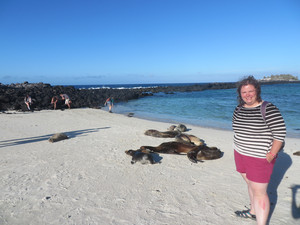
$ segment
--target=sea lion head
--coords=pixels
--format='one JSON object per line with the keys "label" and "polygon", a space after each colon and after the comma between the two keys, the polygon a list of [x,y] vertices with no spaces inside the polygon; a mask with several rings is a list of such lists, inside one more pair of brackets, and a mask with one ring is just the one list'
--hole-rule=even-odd
{"label": "sea lion head", "polygon": [[124,152],[128,155],[133,156],[135,154],[136,150],[127,150]]}
{"label": "sea lion head", "polygon": [[170,131],[174,131],[176,127],[177,126],[173,125],[169,127],[168,130]]}
{"label": "sea lion head", "polygon": [[181,131],[179,132],[183,132],[187,131],[187,127],[183,124],[179,124],[176,128],[176,130]]}
{"label": "sea lion head", "polygon": [[148,146],[141,146],[139,150],[144,153],[152,153],[154,152],[146,147]]}
{"label": "sea lion head", "polygon": [[203,146],[198,146],[198,148],[194,150],[187,153],[187,155],[190,161],[194,163],[201,162],[203,162],[203,160],[209,160],[218,159],[222,157],[223,156],[223,152],[222,152],[216,147],[209,147],[205,145]]}
{"label": "sea lion head", "polygon": [[150,130],[146,130],[144,134],[150,136],[156,136],[159,132],[159,131],[151,129]]}

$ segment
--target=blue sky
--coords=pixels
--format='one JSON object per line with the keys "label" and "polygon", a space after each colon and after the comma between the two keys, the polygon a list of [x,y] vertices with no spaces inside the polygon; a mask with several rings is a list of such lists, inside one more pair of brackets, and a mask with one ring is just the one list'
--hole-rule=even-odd
{"label": "blue sky", "polygon": [[300,2],[296,0],[209,0],[205,1],[197,0],[28,0],[0,0],[0,82],[4,84],[28,82],[42,82],[54,85],[97,84],[165,83],[214,82],[236,81],[246,75],[254,75],[257,79],[274,74],[288,73],[300,77]]}

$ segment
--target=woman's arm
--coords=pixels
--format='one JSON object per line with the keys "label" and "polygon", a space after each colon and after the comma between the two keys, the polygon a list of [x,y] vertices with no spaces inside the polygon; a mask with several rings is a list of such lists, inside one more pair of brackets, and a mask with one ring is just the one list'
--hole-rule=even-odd
{"label": "woman's arm", "polygon": [[276,158],[277,155],[280,150],[283,143],[284,142],[282,142],[278,140],[275,139],[274,138],[272,147],[269,153],[267,153],[266,158],[268,162],[270,162],[275,158]]}

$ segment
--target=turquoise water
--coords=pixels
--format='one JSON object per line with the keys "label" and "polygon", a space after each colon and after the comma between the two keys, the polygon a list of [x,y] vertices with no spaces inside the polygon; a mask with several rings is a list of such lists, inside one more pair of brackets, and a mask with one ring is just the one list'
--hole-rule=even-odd
{"label": "turquoise water", "polygon": [[[169,94],[159,93],[152,96],[130,101],[126,103],[116,103],[114,110],[117,113],[125,114],[132,111],[137,117],[174,123],[180,123],[191,124],[200,126],[231,130],[231,120],[233,111],[237,103],[236,89],[226,89],[222,90],[209,90],[198,92],[179,93]],[[284,118],[287,129],[287,136],[292,137],[300,138],[300,83],[291,83],[285,84],[262,85],[262,99],[271,102],[279,108]]]}

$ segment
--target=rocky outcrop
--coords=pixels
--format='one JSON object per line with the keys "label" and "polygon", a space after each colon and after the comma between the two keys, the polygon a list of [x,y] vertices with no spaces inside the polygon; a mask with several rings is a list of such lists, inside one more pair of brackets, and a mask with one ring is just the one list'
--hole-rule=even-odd
{"label": "rocky outcrop", "polygon": [[29,111],[24,103],[24,99],[27,94],[31,96],[33,103],[30,109],[37,110],[48,109],[52,109],[53,105],[50,104],[53,96],[58,96],[57,108],[57,109],[61,109],[68,108],[64,105],[64,101],[59,96],[61,94],[67,94],[70,98],[72,102],[71,108],[81,108],[86,107],[93,108],[97,108],[101,107],[109,96],[114,96],[116,102],[127,101],[131,99],[135,99],[146,96],[151,95],[151,93],[147,93],[139,90],[131,89],[81,89],[83,90],[76,89],[72,86],[51,86],[50,84],[38,83],[26,83],[18,84],[4,85],[0,84],[0,111],[10,110]]}
{"label": "rocky outcrop", "polygon": [[[24,98],[27,94],[31,96],[33,103],[31,109],[35,110],[52,109],[51,98],[60,94],[67,94],[72,100],[71,108],[81,108],[86,107],[93,108],[97,108],[101,107],[109,96],[113,96],[116,102],[124,102],[132,99],[136,99],[147,96],[153,95],[153,93],[164,92],[162,93],[170,94],[176,92],[185,92],[200,91],[210,89],[222,89],[235,88],[236,84],[234,83],[217,83],[201,84],[185,86],[178,86],[158,87],[134,89],[77,89],[72,86],[51,86],[50,84],[40,83],[31,83],[26,82],[7,85],[0,84],[0,111],[11,110],[27,111],[27,107],[24,103]],[[57,109],[61,109],[66,108],[63,101],[59,96],[59,101],[57,103]]]}

